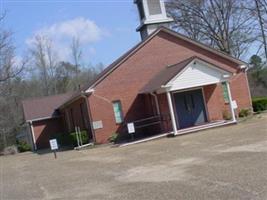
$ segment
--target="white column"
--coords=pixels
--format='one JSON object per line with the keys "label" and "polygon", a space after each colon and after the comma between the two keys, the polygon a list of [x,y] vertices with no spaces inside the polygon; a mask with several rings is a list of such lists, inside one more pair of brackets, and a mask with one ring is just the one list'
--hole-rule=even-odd
{"label": "white column", "polygon": [[231,111],[232,117],[233,122],[236,122],[235,112],[233,107],[233,103],[230,87],[229,82],[226,82],[227,89],[229,100],[230,107]]}
{"label": "white column", "polygon": [[31,131],[33,144],[34,150],[37,150],[36,141],[34,131],[33,125],[31,120],[29,123]]}
{"label": "white column", "polygon": [[177,127],[174,113],[172,101],[171,95],[169,91],[168,90],[167,95],[168,102],[170,113],[172,125],[173,131],[175,136],[177,133]]}

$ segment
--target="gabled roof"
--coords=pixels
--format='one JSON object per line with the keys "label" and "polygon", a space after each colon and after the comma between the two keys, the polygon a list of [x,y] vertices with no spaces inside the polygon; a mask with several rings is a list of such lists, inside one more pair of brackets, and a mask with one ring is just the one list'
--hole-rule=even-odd
{"label": "gabled roof", "polygon": [[164,85],[176,75],[184,69],[190,62],[194,60],[195,57],[191,57],[179,63],[169,66],[168,66],[162,70],[151,79],[140,91],[140,93],[147,93],[152,92],[157,89],[158,89],[163,85]]}
{"label": "gabled roof", "polygon": [[210,47],[204,44],[187,37],[186,36],[176,32],[163,26],[161,26],[144,40],[139,43],[132,48],[116,60],[106,68],[91,82],[83,88],[83,92],[90,88],[94,87],[108,75],[114,70],[129,57],[137,51],[155,36],[160,32],[164,32],[172,35],[180,39],[188,42],[208,51],[209,51],[224,58],[233,62],[239,65],[247,65],[247,63],[231,56],[225,53]]}
{"label": "gabled roof", "polygon": [[24,117],[26,121],[34,121],[43,119],[47,119],[51,118],[58,117],[58,114],[57,109],[66,101],[71,97],[73,93],[65,93],[65,94],[43,97],[23,100],[22,103],[24,113]]}
{"label": "gabled roof", "polygon": [[87,84],[83,87],[82,87],[81,91],[76,92],[69,100],[65,102],[62,106],[66,105],[74,99],[78,98],[82,93],[87,92],[91,89],[93,88],[103,80],[118,67],[124,62],[132,55],[136,52],[160,32],[164,32],[169,34],[172,35],[177,38],[188,42],[201,48],[211,52],[235,63],[241,66],[242,65],[246,65],[248,64],[238,59],[224,53],[208,46],[197,41],[191,39],[185,36],[167,28],[163,26],[161,26],[151,34],[144,40],[140,42],[120,57],[103,70],[95,79]]}
{"label": "gabled roof", "polygon": [[176,76],[184,70],[192,61],[196,60],[204,62],[210,65],[214,66],[220,70],[226,71],[227,73],[227,70],[221,68],[203,59],[196,56],[193,56],[183,61],[173,65],[169,66],[168,66],[162,70],[157,74],[150,80],[148,82],[140,91],[140,93],[148,93],[153,92],[159,89],[170,81]]}

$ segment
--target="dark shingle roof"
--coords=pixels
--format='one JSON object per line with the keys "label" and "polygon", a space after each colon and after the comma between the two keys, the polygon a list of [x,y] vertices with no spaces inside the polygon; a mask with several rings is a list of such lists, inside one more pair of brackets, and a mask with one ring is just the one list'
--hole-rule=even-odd
{"label": "dark shingle roof", "polygon": [[197,56],[193,56],[180,62],[176,64],[169,66],[168,66],[155,75],[151,80],[149,80],[147,84],[141,89],[139,93],[149,93],[161,88],[161,86],[165,85],[173,78],[183,70],[191,62],[196,59],[202,61],[211,65],[221,70],[226,71],[228,71],[226,69],[222,69],[221,67],[207,61]]}
{"label": "dark shingle roof", "polygon": [[168,66],[162,70],[151,79],[140,91],[140,93],[146,93],[153,92],[158,89],[163,85],[164,85],[169,81],[176,75],[184,69],[190,62],[196,58],[197,57],[193,56],[179,63],[169,66]]}
{"label": "dark shingle roof", "polygon": [[29,121],[44,118],[50,118],[57,117],[58,115],[57,109],[72,96],[73,93],[67,93],[63,94],[57,95],[43,97],[39,98],[35,98],[23,100],[22,103],[24,113],[24,117],[26,121]]}

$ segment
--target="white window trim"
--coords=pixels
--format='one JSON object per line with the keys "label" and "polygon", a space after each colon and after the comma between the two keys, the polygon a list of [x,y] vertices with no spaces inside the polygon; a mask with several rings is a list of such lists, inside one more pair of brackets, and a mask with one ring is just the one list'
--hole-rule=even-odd
{"label": "white window trim", "polygon": [[[114,115],[115,120],[116,124],[120,124],[124,122],[124,117],[122,108],[122,104],[120,100],[114,100],[116,101],[112,101],[112,103]],[[116,111],[115,113],[114,105],[117,103],[119,106],[119,110],[120,118],[121,118],[120,122],[117,122]]]}

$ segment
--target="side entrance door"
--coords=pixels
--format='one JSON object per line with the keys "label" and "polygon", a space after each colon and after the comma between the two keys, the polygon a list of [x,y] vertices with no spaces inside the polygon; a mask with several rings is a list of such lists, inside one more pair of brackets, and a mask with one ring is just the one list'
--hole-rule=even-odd
{"label": "side entrance door", "polygon": [[196,90],[192,90],[190,91],[180,92],[174,93],[173,96],[177,114],[178,120],[177,122],[180,129],[189,127],[197,125],[204,124],[207,120],[207,119],[204,102],[201,88]]}

